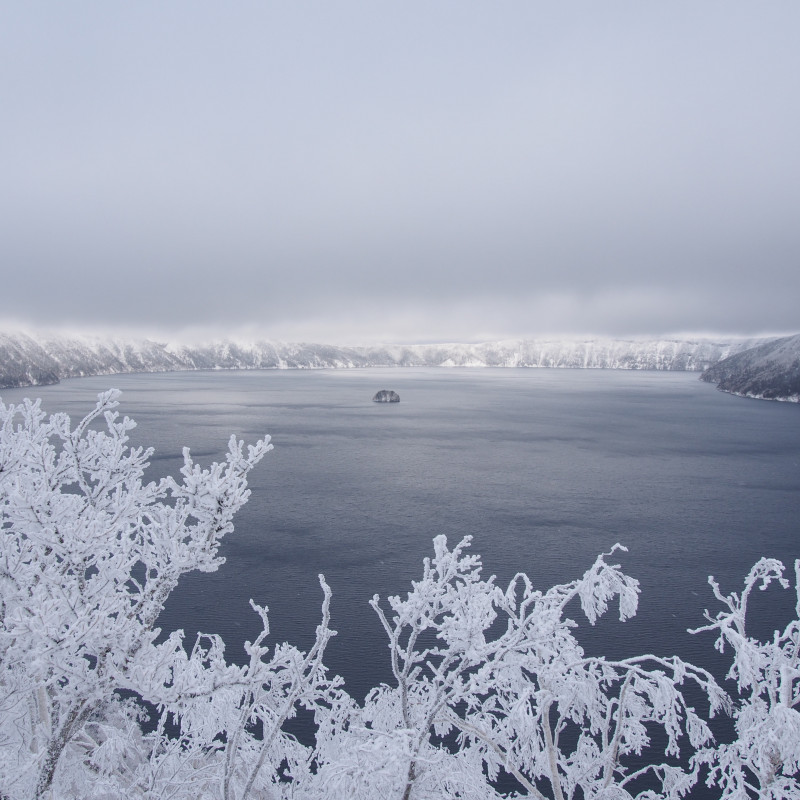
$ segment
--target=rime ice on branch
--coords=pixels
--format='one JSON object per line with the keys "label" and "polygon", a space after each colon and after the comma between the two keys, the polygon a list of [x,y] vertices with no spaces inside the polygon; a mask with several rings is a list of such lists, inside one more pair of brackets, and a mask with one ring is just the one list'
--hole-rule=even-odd
{"label": "rime ice on branch", "polygon": [[[65,413],[46,418],[38,402],[0,408],[0,507],[3,516],[0,573],[0,795],[7,798],[82,797],[244,797],[255,785],[260,791],[277,781],[278,768],[303,770],[309,754],[281,729],[299,702],[311,706],[330,690],[321,657],[331,632],[328,628],[329,591],[323,581],[323,621],[308,655],[282,644],[270,654],[263,641],[268,632],[266,609],[253,606],[263,621],[263,632],[249,648],[250,662],[242,667],[227,665],[221,639],[201,636],[187,654],[179,630],[157,645],[155,622],[181,575],[193,570],[214,571],[223,561],[218,554],[220,539],[233,529],[232,517],[248,498],[246,475],[271,448],[267,437],[246,449],[232,436],[225,461],[203,470],[185,449],[181,481],[142,482],[151,450],[129,448],[128,433],[135,424],[116,413],[118,391],[100,394],[96,408],[73,428]],[[161,715],[154,732],[143,733],[139,724],[142,709],[135,700],[121,700],[121,689],[156,705]],[[171,738],[164,733],[170,716],[179,724],[180,735]]]}
{"label": "rime ice on branch", "polygon": [[695,761],[710,766],[709,783],[722,789],[722,798],[757,798],[761,800],[798,800],[800,796],[800,643],[800,560],[795,561],[796,617],[787,624],[783,631],[775,630],[772,641],[762,642],[748,635],[746,629],[748,604],[755,589],[765,590],[774,580],[787,589],[790,583],[783,577],[784,566],[779,560],[763,558],[746,575],[743,592],[724,595],[714,577],[709,577],[714,596],[726,609],[713,616],[706,610],[707,625],[691,632],[717,631],[716,647],[721,653],[728,649],[733,652],[733,662],[727,677],[736,683],[738,694],[733,710],[737,739],[699,752]]}
{"label": "rime ice on branch", "polygon": [[[707,725],[686,702],[681,687],[690,683],[702,689],[713,713],[725,705],[725,696],[707,672],[677,659],[646,656],[617,661],[586,656],[572,632],[575,626],[567,611],[576,600],[591,624],[615,601],[622,621],[636,612],[638,583],[601,555],[581,579],[543,591],[535,591],[526,575],[518,573],[505,590],[482,578],[480,557],[466,554],[468,536],[450,551],[444,535],[434,539],[435,558],[425,559],[423,576],[406,598],[388,597],[389,615],[375,595],[372,602],[389,640],[394,685],[373,689],[361,709],[350,708],[331,738],[335,744],[324,769],[332,797],[477,798],[499,797],[488,781],[503,771],[514,776],[530,798],[627,797],[646,775],[659,792],[648,797],[678,797],[696,782],[696,770],[684,771],[678,762],[681,744],[690,752],[712,740]],[[653,728],[661,728],[664,743],[660,760],[639,769],[630,767],[633,758],[650,748]]]}

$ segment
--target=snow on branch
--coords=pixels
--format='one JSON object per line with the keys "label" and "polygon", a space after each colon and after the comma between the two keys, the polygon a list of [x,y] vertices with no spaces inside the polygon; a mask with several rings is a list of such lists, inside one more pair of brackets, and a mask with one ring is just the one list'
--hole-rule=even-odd
{"label": "snow on branch", "polygon": [[774,581],[786,590],[790,582],[783,577],[784,565],[775,559],[761,558],[746,576],[741,594],[733,592],[725,596],[713,576],[708,578],[715,598],[725,608],[714,615],[704,612],[708,623],[690,632],[697,633],[713,631],[717,634],[716,647],[721,653],[730,648],[734,659],[727,677],[734,682],[738,691],[733,714],[736,731],[736,740],[699,751],[695,761],[711,768],[707,783],[722,788],[722,798],[758,798],[762,800],[777,800],[785,798],[800,798],[800,644],[800,559],[794,565],[796,597],[795,616],[782,630],[775,630],[771,641],[762,642],[748,635],[746,627],[748,604],[755,589],[764,590]]}

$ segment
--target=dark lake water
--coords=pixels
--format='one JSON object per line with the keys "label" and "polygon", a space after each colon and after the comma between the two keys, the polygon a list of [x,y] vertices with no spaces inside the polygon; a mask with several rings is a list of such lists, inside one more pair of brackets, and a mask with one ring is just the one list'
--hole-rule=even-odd
{"label": "dark lake water", "polygon": [[[32,390],[3,392],[5,403],[35,393],[49,411],[66,410],[76,418],[90,408],[97,393],[113,385],[123,390],[122,410],[138,422],[133,442],[156,446],[151,477],[178,470],[184,444],[204,463],[223,457],[230,433],[248,440],[271,433],[275,448],[251,475],[252,496],[222,548],[228,563],[214,575],[188,575],[170,601],[160,621],[167,631],[182,626],[191,640],[196,630],[224,635],[230,657],[242,658],[241,641],[255,635],[258,620],[248,606],[249,597],[269,605],[274,638],[307,647],[319,616],[318,572],[324,572],[333,590],[333,627],[339,631],[326,660],[357,697],[390,676],[382,630],[367,602],[371,596],[406,592],[439,532],[452,543],[469,534],[489,573],[503,581],[524,570],[541,589],[579,577],[599,552],[620,541],[630,549],[619,557],[626,571],[642,582],[639,616],[623,624],[612,617],[580,635],[589,650],[610,655],[677,654],[718,671],[728,663],[714,652],[712,637],[687,635],[686,628],[702,624],[703,608],[715,608],[706,576],[714,574],[727,592],[739,588],[748,568],[762,555],[780,558],[789,566],[800,554],[800,406],[732,398],[699,381],[696,374],[609,371],[385,369],[351,371],[204,372],[90,378]],[[791,591],[759,593],[752,632],[768,632],[783,622],[795,604]],[[383,387],[400,393],[400,404],[374,405],[372,395]]]}

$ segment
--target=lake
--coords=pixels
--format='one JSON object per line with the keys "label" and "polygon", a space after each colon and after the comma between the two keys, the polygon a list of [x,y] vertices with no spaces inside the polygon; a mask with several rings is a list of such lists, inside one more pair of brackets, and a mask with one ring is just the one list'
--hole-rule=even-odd
{"label": "lake", "polygon": [[[738,589],[747,571],[761,555],[780,558],[789,566],[800,553],[800,407],[745,399],[722,394],[692,373],[501,369],[374,369],[346,371],[203,372],[99,377],[67,381],[57,386],[2,392],[5,403],[39,395],[48,411],[67,411],[76,419],[91,407],[97,393],[114,385],[123,391],[121,411],[138,421],[132,443],[156,446],[150,477],[177,473],[184,444],[202,464],[222,458],[231,432],[249,441],[269,432],[275,446],[251,475],[252,496],[222,548],[228,562],[216,573],[186,576],[159,621],[166,631],[182,626],[192,641],[196,630],[223,635],[231,658],[242,659],[241,643],[259,629],[248,599],[269,605],[273,637],[308,647],[318,619],[321,596],[316,574],[323,572],[333,591],[332,626],[339,631],[325,660],[357,697],[390,676],[383,632],[367,601],[374,594],[404,593],[419,575],[435,534],[445,533],[452,544],[469,534],[489,573],[505,583],[516,571],[526,571],[540,589],[579,577],[599,553],[619,541],[630,548],[618,560],[642,585],[640,612],[634,620],[621,624],[612,616],[578,636],[589,651],[619,656],[645,652],[679,655],[720,672],[728,662],[713,651],[713,636],[689,636],[685,628],[702,624],[704,607],[716,610],[706,577],[714,573],[726,592]],[[752,632],[768,633],[793,610],[793,592],[776,590],[759,595]],[[400,404],[375,404],[370,399],[379,388],[398,391]]]}

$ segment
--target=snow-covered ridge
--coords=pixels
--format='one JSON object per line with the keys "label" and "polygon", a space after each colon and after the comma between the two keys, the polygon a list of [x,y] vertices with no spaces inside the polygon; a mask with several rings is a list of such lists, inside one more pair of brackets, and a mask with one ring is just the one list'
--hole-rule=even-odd
{"label": "snow-covered ridge", "polygon": [[761,343],[754,347],[727,357],[710,368],[702,375],[702,379],[716,384],[719,389],[730,393],[753,398],[800,402],[800,334]]}
{"label": "snow-covered ridge", "polygon": [[139,372],[214,369],[299,369],[385,367],[529,367],[702,371],[725,358],[773,339],[605,339],[561,340],[553,339],[513,340],[472,344],[462,343],[347,347],[322,344],[223,340],[198,345],[176,342],[76,336],[50,336],[22,333],[0,333],[0,388],[21,387],[54,383],[64,378]]}

